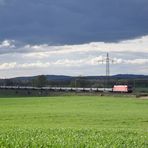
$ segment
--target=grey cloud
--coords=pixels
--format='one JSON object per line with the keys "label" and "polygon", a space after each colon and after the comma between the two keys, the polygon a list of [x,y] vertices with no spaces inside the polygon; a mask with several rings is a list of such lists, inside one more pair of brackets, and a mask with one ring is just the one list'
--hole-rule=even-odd
{"label": "grey cloud", "polygon": [[[70,57],[76,54],[75,58],[76,57],[82,58],[84,54],[85,55],[96,55],[101,53],[104,54],[107,52],[113,53],[111,54],[114,55],[118,55],[119,58],[123,58],[121,57],[125,54],[128,58],[135,56],[135,58],[141,57],[146,58],[148,58],[147,56],[148,50],[147,51],[148,43],[148,36],[143,36],[143,37],[131,40],[126,40],[121,42],[115,43],[95,42],[83,44],[73,45],[67,45],[55,46],[48,44],[33,45],[29,44],[23,44],[19,42],[17,42],[13,40],[5,40],[2,42],[0,42],[0,56],[4,55],[5,54],[9,54],[13,55],[18,54],[25,54],[25,56],[29,58],[33,58],[44,59],[45,57],[52,56],[57,57],[58,55],[61,57],[65,55],[66,53],[67,57]],[[78,56],[77,54],[79,54],[79,56]],[[124,58],[126,58],[125,55]]]}
{"label": "grey cloud", "polygon": [[5,0],[0,0],[0,5],[4,5],[5,4]]}
{"label": "grey cloud", "polygon": [[77,44],[95,41],[102,41],[106,42],[117,41],[130,38],[134,38],[140,36],[148,34],[148,28],[147,30],[148,22],[147,16],[148,12],[148,1],[146,0],[95,0],[61,0],[63,1],[55,0],[16,0],[7,0],[4,5],[0,10],[0,40],[9,39],[13,39],[32,44],[36,43],[38,44],[42,43],[59,44]]}

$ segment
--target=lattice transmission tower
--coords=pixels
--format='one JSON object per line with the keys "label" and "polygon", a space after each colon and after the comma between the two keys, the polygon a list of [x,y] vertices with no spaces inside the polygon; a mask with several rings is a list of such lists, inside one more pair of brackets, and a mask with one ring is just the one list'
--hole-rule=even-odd
{"label": "lattice transmission tower", "polygon": [[114,60],[109,57],[109,53],[107,53],[106,57],[101,60],[100,60],[97,62],[102,62],[102,64],[105,63],[106,65],[106,80],[105,83],[106,81],[106,86],[104,87],[108,87],[108,85],[110,74],[110,64],[114,62]]}

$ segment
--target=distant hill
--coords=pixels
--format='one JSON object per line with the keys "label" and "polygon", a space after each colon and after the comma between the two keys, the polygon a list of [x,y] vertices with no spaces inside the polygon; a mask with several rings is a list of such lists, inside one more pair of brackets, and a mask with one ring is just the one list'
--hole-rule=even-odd
{"label": "distant hill", "polygon": [[[74,77],[61,75],[45,75],[49,81],[66,81],[74,79]],[[10,78],[13,80],[31,80],[37,77],[38,76],[29,76],[31,77],[27,76],[29,77],[22,77]]]}
{"label": "distant hill", "polygon": [[[148,76],[146,75],[141,75],[125,74],[120,74],[116,75],[110,76],[111,79],[148,79]],[[70,76],[60,75],[45,75],[49,81],[70,81],[74,79],[79,78],[79,77]],[[11,78],[11,80],[19,80],[23,81],[24,79],[24,81],[27,80],[31,80],[35,78],[36,77],[38,76],[29,76],[31,77],[27,76],[29,77],[21,77]],[[105,78],[105,76],[84,76],[82,77],[81,75],[81,79],[82,78],[90,80],[101,79]]]}
{"label": "distant hill", "polygon": [[120,74],[112,76],[112,78],[116,78],[127,79],[147,79],[148,77],[147,75],[141,75],[127,74]]}

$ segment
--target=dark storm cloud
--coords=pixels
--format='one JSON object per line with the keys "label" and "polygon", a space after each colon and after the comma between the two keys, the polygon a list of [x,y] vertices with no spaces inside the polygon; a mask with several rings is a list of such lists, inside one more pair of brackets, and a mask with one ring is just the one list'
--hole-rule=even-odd
{"label": "dark storm cloud", "polygon": [[88,42],[101,41],[109,42],[138,37],[139,36],[148,35],[148,16],[147,18],[148,10],[148,0],[0,0],[0,40],[9,39],[17,40],[22,42],[33,43],[40,43],[63,44],[76,44]]}

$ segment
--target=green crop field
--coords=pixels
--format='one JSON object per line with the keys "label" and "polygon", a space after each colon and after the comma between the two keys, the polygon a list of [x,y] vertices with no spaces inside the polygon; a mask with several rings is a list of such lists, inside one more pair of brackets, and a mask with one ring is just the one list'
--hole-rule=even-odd
{"label": "green crop field", "polygon": [[134,148],[148,148],[148,100],[137,99],[135,98],[122,97],[78,96],[60,96],[58,97],[33,97],[15,98],[11,97],[7,98],[0,98],[0,147],[18,148],[23,147],[30,147],[37,148],[42,147],[71,148],[98,147],[127,148],[125,147]]}

